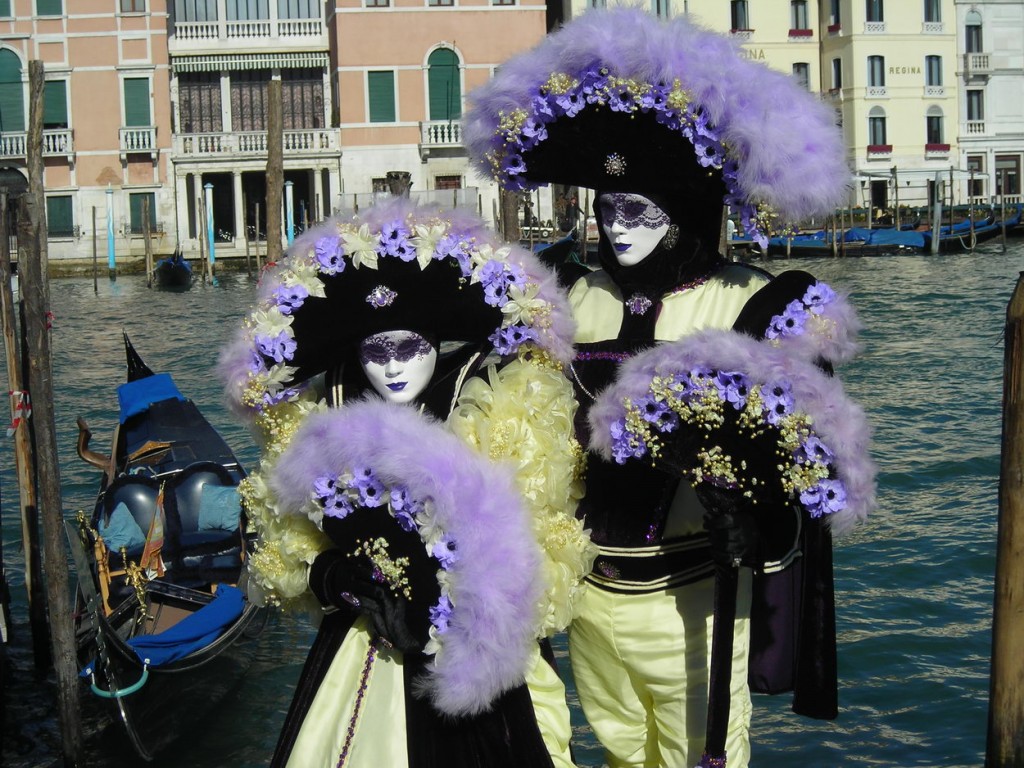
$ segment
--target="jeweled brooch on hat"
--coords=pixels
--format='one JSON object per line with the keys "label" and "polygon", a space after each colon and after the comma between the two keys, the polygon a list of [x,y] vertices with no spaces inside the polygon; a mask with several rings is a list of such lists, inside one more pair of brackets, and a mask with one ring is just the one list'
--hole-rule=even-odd
{"label": "jeweled brooch on hat", "polygon": [[612,153],[607,156],[604,167],[607,174],[613,176],[623,176],[626,172],[627,164],[625,158],[621,155],[617,153]]}
{"label": "jeweled brooch on hat", "polygon": [[381,308],[390,306],[397,297],[397,293],[384,285],[379,285],[371,291],[365,300],[375,308]]}

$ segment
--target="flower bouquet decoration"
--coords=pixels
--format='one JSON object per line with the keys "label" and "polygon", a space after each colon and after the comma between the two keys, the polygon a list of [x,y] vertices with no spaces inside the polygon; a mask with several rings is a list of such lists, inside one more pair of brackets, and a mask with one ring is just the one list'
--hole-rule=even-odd
{"label": "flower bouquet decoration", "polygon": [[541,589],[538,577],[541,554],[511,472],[477,453],[436,421],[407,406],[377,401],[364,401],[308,417],[275,465],[268,480],[283,515],[305,518],[326,533],[332,545],[349,558],[353,567],[400,602],[406,621],[423,654],[432,658],[416,688],[441,712],[456,716],[483,712],[498,695],[523,681],[533,649]]}

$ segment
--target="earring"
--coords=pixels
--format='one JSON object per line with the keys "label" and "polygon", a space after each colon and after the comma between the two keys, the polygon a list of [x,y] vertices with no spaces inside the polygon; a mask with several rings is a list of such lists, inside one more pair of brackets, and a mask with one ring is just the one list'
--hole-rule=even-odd
{"label": "earring", "polygon": [[674,224],[670,224],[661,242],[661,245],[664,250],[672,250],[677,244],[680,234],[678,225]]}

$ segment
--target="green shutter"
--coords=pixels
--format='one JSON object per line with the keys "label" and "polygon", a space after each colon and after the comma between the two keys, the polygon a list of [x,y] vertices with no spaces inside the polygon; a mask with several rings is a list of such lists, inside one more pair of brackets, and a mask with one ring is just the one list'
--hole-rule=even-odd
{"label": "green shutter", "polygon": [[129,195],[131,228],[132,233],[143,233],[143,200],[148,198],[149,202],[149,210],[150,228],[151,232],[156,232],[156,226],[155,197],[153,193],[135,193]]}
{"label": "green shutter", "polygon": [[0,0],[0,17],[11,17],[11,4],[10,0]]}
{"label": "green shutter", "polygon": [[150,108],[150,90],[148,78],[125,78],[124,83],[125,115],[125,126],[132,126],[139,127],[151,125]]}
{"label": "green shutter", "polygon": [[394,71],[372,71],[367,73],[369,112],[370,122],[396,122],[395,105]]}
{"label": "green shutter", "polygon": [[67,82],[62,80],[46,81],[44,88],[44,129],[68,128],[67,99]]}
{"label": "green shutter", "polygon": [[74,229],[72,202],[72,196],[55,196],[46,198],[47,233],[52,237],[69,237],[73,235]]}
{"label": "green shutter", "polygon": [[36,0],[36,15],[41,16],[58,16],[63,15],[63,0]]}
{"label": "green shutter", "polygon": [[25,130],[24,90],[22,81],[20,60],[14,52],[9,50],[0,50],[0,131],[7,132]]}
{"label": "green shutter", "polygon": [[445,120],[461,118],[461,90],[457,55],[449,49],[438,49],[431,54],[428,60],[429,120]]}

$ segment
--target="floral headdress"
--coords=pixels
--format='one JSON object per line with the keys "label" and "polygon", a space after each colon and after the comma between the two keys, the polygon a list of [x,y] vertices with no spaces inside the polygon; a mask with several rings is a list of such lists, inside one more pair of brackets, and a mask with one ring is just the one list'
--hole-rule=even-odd
{"label": "floral headdress", "polygon": [[[364,401],[308,417],[267,478],[283,516],[303,518],[326,527],[325,518],[354,522],[351,528],[333,527],[332,540],[342,529],[351,556],[372,561],[377,579],[416,605],[417,599],[429,594],[429,639],[423,652],[433,657],[419,686],[441,712],[458,716],[483,711],[498,694],[521,682],[534,645],[537,603],[542,589],[536,578],[541,554],[510,470],[480,455],[437,422],[406,406],[376,401]],[[397,557],[400,548],[410,537],[419,540],[420,556]],[[434,563],[429,573],[416,563],[425,559]],[[374,539],[366,540],[360,532],[375,529]],[[344,551],[346,542],[332,541]]]}
{"label": "floral headdress", "polygon": [[540,356],[559,366],[571,359],[571,318],[553,274],[524,249],[500,242],[479,218],[467,213],[415,206],[401,198],[370,209],[349,219],[334,219],[315,228],[296,241],[281,263],[270,269],[261,282],[259,301],[246,319],[238,336],[221,357],[221,374],[227,380],[229,400],[236,410],[259,419],[278,405],[298,400],[305,378],[334,366],[355,343],[378,330],[429,330],[436,339],[489,342],[501,356]]}
{"label": "floral headdress", "polygon": [[790,222],[833,210],[843,199],[850,179],[842,143],[832,112],[789,77],[743,57],[736,43],[678,17],[665,22],[639,9],[588,10],[527,52],[505,62],[491,82],[472,93],[463,134],[479,168],[511,190],[528,189],[549,182],[637,192],[675,190],[674,184],[716,171],[726,189],[723,202],[739,210],[744,229],[764,243],[775,222]]}
{"label": "floral headdress", "polygon": [[834,533],[842,533],[864,519],[874,504],[874,467],[868,454],[869,430],[863,411],[846,396],[840,383],[810,362],[797,359],[786,351],[734,331],[710,330],[647,351],[624,363],[616,382],[599,396],[589,415],[593,446],[608,458],[670,463],[694,484],[706,483],[739,490],[753,499],[795,499],[811,518],[826,517]]}

